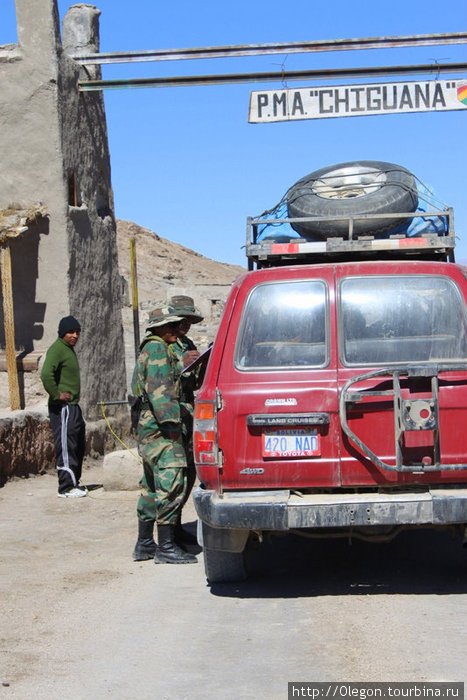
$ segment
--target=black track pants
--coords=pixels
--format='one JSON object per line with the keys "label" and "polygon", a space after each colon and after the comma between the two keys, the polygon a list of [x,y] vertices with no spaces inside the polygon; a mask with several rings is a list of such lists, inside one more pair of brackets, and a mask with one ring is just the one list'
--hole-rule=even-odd
{"label": "black track pants", "polygon": [[49,415],[54,441],[56,456],[56,465],[58,473],[58,492],[62,493],[78,485],[81,475],[85,444],[85,424],[79,405],[62,404],[57,406],[49,405]]}

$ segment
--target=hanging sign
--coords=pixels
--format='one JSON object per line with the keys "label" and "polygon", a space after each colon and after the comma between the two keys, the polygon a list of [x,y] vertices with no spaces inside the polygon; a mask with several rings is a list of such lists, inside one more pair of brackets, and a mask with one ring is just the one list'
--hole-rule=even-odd
{"label": "hanging sign", "polygon": [[251,92],[249,110],[249,123],[256,123],[324,118],[346,117],[418,112],[458,110],[467,109],[467,80],[406,82],[323,87],[291,88],[264,92],[256,91]]}

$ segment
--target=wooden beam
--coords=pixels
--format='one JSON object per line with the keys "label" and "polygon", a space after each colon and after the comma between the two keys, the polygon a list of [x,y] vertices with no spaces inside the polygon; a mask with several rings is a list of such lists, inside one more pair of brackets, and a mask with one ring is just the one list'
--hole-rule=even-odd
{"label": "wooden beam", "polygon": [[13,411],[21,409],[18,375],[16,359],[16,355],[14,325],[14,315],[12,281],[11,256],[10,248],[7,244],[1,246],[0,269],[2,280],[3,308],[4,320],[5,342],[5,347],[9,389],[10,401],[10,407]]}

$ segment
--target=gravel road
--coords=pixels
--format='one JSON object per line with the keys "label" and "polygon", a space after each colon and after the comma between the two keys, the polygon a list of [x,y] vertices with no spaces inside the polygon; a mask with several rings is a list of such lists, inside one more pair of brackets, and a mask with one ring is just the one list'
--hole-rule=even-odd
{"label": "gravel road", "polygon": [[[85,499],[69,500],[56,498],[56,477],[52,474],[10,482],[0,490],[0,601],[0,699],[94,699],[137,700],[287,698],[287,681],[462,681],[466,680],[467,628],[467,551],[445,534],[420,532],[404,534],[387,545],[337,540],[317,541],[290,536],[272,539],[250,554],[251,578],[243,584],[207,586],[202,563],[186,566],[154,565],[152,561],[135,563],[130,558],[136,535],[136,492],[105,492],[97,487]],[[92,486],[102,482],[102,464],[95,461],[85,469],[83,483]],[[183,518],[194,531],[195,513],[190,503]]]}

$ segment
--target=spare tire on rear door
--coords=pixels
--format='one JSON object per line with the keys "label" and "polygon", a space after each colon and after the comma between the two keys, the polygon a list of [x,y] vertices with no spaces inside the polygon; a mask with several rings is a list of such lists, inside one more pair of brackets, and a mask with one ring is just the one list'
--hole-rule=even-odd
{"label": "spare tire on rear door", "polygon": [[[288,218],[315,217],[328,217],[328,220],[300,222],[291,224],[296,231],[306,238],[346,237],[349,230],[348,220],[333,221],[331,217],[356,217],[360,215],[410,213],[416,211],[418,204],[417,188],[414,176],[406,168],[391,163],[376,161],[352,161],[322,168],[300,179],[287,191]],[[392,230],[404,223],[410,224],[411,219],[395,216],[382,219],[355,219],[353,233],[380,235]]]}

